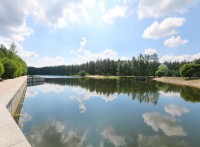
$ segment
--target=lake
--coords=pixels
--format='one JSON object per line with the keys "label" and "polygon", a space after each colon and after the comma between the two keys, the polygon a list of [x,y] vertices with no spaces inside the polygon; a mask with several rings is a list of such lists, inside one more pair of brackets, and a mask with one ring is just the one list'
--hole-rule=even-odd
{"label": "lake", "polygon": [[163,146],[176,147],[196,147],[200,146],[200,119],[199,115],[200,111],[200,89],[183,86],[177,86],[149,80],[148,82],[137,82],[132,79],[92,79],[67,77],[63,78],[54,77],[45,79],[45,83],[39,83],[27,87],[27,91],[24,100],[19,106],[14,118],[32,146],[35,147],[130,147],[159,147]]}

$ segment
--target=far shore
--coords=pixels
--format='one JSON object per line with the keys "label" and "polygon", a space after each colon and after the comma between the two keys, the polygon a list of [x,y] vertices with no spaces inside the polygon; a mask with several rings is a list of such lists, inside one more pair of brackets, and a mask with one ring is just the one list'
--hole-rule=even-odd
{"label": "far shore", "polygon": [[153,80],[160,81],[160,82],[169,83],[177,85],[184,85],[193,87],[198,88],[200,89],[200,79],[190,79],[186,80],[180,77],[160,77],[158,78],[153,78]]}
{"label": "far shore", "polygon": [[97,75],[88,75],[84,77],[87,77],[85,78],[98,79],[118,79],[120,77],[118,76],[111,76]]}
{"label": "far shore", "polygon": [[[188,79],[186,80],[180,77],[159,77],[155,78],[152,78],[153,80],[162,82],[167,83],[169,83],[177,85],[183,85],[190,86],[195,88],[199,88],[200,90],[200,79]],[[85,78],[98,79],[118,79],[121,77],[117,76],[112,76],[96,75],[88,75],[84,77],[87,77]],[[130,76],[128,77],[132,77],[134,76]]]}

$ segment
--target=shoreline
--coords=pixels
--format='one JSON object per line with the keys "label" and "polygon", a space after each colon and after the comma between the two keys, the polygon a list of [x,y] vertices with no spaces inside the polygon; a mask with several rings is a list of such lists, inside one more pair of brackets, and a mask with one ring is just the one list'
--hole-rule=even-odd
{"label": "shoreline", "polygon": [[85,77],[85,78],[96,79],[119,79],[121,77],[117,76],[111,76],[97,75],[88,75],[86,76]]}
{"label": "shoreline", "polygon": [[173,84],[183,86],[188,86],[200,89],[200,79],[196,79],[184,80],[183,78],[179,77],[160,77],[158,78],[153,78],[153,80],[161,82]]}
{"label": "shoreline", "polygon": [[[185,80],[181,77],[156,77],[158,78],[153,78],[151,79],[157,81],[161,82],[173,84],[183,86],[188,86],[200,89],[200,79],[195,79]],[[85,76],[85,78],[96,79],[118,79],[121,77],[117,76],[112,76],[96,75],[87,75],[89,76]],[[126,78],[132,78],[135,76],[129,76]]]}

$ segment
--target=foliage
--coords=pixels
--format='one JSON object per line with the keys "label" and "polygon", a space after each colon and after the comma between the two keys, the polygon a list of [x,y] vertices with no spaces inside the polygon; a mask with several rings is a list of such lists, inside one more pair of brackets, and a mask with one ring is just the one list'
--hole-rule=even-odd
{"label": "foliage", "polygon": [[188,63],[190,64],[183,64],[185,65],[181,66],[180,71],[180,75],[183,77],[190,77],[191,80],[191,77],[195,75],[198,76],[199,76],[200,68],[200,64],[192,63]]}
{"label": "foliage", "polygon": [[200,58],[193,61],[197,64],[200,64]]}
{"label": "foliage", "polygon": [[86,76],[87,74],[87,72],[83,70],[82,70],[78,72],[78,75],[82,76]]}
{"label": "foliage", "polygon": [[0,60],[0,78],[4,72],[4,67],[2,63],[1,62]]}
{"label": "foliage", "polygon": [[[25,62],[15,53],[17,53],[16,48],[16,47],[15,43],[12,43],[10,47],[10,49],[7,49],[2,43],[0,46],[0,63],[2,63],[4,71],[2,75],[3,78],[11,78],[20,76],[28,74],[27,73],[27,66]],[[1,72],[1,68],[0,70]]]}
{"label": "foliage", "polygon": [[156,71],[156,75],[160,77],[163,76],[167,76],[169,72],[169,70],[167,66],[168,65],[162,64],[158,67],[158,70]]}
{"label": "foliage", "polygon": [[45,67],[39,68],[29,67],[28,70],[28,74],[31,75],[74,75],[78,74],[78,72],[83,70],[92,75],[106,75],[117,76],[115,75],[124,76],[138,76],[143,75],[150,76],[154,76],[156,70],[159,65],[157,56],[156,54],[149,56],[140,54],[138,58],[133,57],[132,60],[120,60],[116,61],[108,59],[93,61],[88,62],[80,65],[73,65],[63,66],[65,65],[50,67]]}
{"label": "foliage", "polygon": [[18,68],[16,63],[12,60],[7,58],[6,58],[2,61],[5,69],[5,71],[2,77],[5,78],[13,78],[17,76],[17,68]]}

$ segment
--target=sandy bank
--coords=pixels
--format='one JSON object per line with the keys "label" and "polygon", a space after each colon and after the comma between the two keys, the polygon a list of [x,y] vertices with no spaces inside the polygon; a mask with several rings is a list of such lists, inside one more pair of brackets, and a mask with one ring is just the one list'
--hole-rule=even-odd
{"label": "sandy bank", "polygon": [[183,80],[185,79],[178,77],[177,77],[161,77],[157,78],[152,79],[158,81],[159,81],[161,82],[174,84],[179,85],[185,85],[193,87],[198,88],[200,89],[200,79]]}

